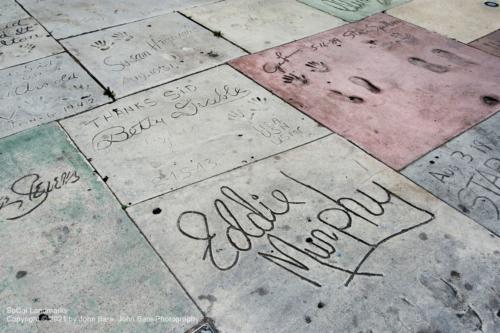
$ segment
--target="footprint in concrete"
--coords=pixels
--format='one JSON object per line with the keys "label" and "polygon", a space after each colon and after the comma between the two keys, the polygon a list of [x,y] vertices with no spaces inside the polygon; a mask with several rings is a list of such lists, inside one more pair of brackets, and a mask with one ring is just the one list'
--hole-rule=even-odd
{"label": "footprint in concrete", "polygon": [[441,65],[430,63],[422,59],[415,57],[411,57],[407,59],[409,63],[418,67],[437,73],[441,74],[442,73],[448,72],[450,70],[446,67]]}
{"label": "footprint in concrete", "polygon": [[359,104],[364,103],[364,99],[360,97],[356,96],[350,96],[346,95],[339,91],[335,90],[329,90],[328,96],[333,99],[345,102],[350,102],[355,104]]}
{"label": "footprint in concrete", "polygon": [[420,276],[419,280],[422,285],[432,292],[434,298],[440,301],[444,306],[449,307],[455,310],[462,310],[466,309],[465,303],[464,299],[455,286],[451,283],[443,279],[424,274]]}
{"label": "footprint in concrete", "polygon": [[477,64],[460,56],[453,53],[452,52],[440,49],[433,49],[431,52],[436,55],[445,59],[454,64],[462,66],[471,65]]}
{"label": "footprint in concrete", "polygon": [[[442,278],[436,278],[427,274],[422,274],[419,279],[420,283],[428,289],[432,293],[434,298],[442,303],[446,307],[451,309],[456,312],[456,316],[460,321],[463,326],[467,327],[467,332],[481,331],[483,323],[481,318],[477,312],[469,305],[465,297],[453,283]],[[460,280],[460,274],[455,271],[451,271],[451,277]]]}
{"label": "footprint in concrete", "polygon": [[380,88],[376,86],[368,80],[364,78],[357,76],[351,76],[350,78],[349,76],[349,81],[352,82],[352,83],[362,87],[373,93],[377,94],[381,92],[381,90]]}
{"label": "footprint in concrete", "polygon": [[43,231],[42,234],[50,243],[53,247],[55,253],[59,253],[60,251],[68,240],[70,236],[70,229],[66,226],[61,226],[63,227],[58,226],[53,228],[48,231]]}
{"label": "footprint in concrete", "polygon": [[489,106],[495,106],[499,104],[500,104],[500,98],[496,96],[488,95],[484,95],[486,96],[481,96],[483,103]]}
{"label": "footprint in concrete", "polygon": [[209,302],[209,305],[206,311],[206,313],[210,313],[212,309],[214,304],[217,300],[218,299],[214,296],[210,294],[206,295],[199,295],[198,298],[200,300],[205,300]]}

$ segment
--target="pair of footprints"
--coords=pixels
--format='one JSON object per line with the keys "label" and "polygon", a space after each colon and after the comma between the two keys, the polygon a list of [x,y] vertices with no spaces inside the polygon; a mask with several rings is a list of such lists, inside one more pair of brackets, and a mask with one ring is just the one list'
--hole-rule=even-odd
{"label": "pair of footprints", "polygon": [[[377,94],[381,93],[382,90],[367,79],[357,76],[349,76],[349,81],[354,84],[362,87],[372,93]],[[337,90],[330,90],[331,95],[330,96],[337,99],[357,104],[364,102],[364,99],[358,96],[350,96],[343,93]],[[298,84],[305,85],[309,83],[309,82],[306,76],[302,74],[298,75],[293,73],[288,73],[283,76],[283,82],[286,84],[300,83]],[[330,71],[329,66],[322,62],[310,61],[304,65],[310,68],[311,72],[315,72],[324,73]]]}
{"label": "pair of footprints", "polygon": [[[452,64],[460,66],[474,65],[477,64],[456,54],[449,51],[444,50],[440,49],[433,49],[431,52],[435,55],[444,59],[448,62]],[[410,57],[407,61],[411,64],[429,71],[440,74],[448,72],[450,69],[448,66],[432,63],[420,58],[416,57]]]}
{"label": "pair of footprints", "polygon": [[[374,94],[378,94],[382,92],[382,90],[367,79],[357,76],[352,76],[348,78],[350,82],[354,84],[364,88],[370,92]],[[356,104],[364,103],[364,99],[358,96],[353,96],[355,95],[350,96],[343,93],[337,90],[330,90],[329,96],[336,99],[343,101],[350,102]]]}

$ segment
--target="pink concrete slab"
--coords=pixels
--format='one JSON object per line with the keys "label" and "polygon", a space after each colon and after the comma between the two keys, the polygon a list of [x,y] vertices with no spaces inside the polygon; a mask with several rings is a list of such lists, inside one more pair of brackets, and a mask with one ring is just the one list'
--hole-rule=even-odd
{"label": "pink concrete slab", "polygon": [[468,44],[471,46],[496,56],[500,58],[500,29],[494,32],[483,37],[477,40],[470,43]]}
{"label": "pink concrete slab", "polygon": [[231,65],[254,79],[326,126],[354,142],[395,169],[399,169],[500,109],[500,59],[387,15],[377,14],[365,20],[337,28],[305,39],[234,60]]}

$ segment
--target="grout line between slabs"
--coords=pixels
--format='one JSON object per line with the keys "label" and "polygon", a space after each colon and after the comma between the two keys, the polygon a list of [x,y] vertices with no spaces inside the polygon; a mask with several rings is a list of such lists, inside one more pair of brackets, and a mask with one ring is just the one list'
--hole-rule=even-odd
{"label": "grout line between slabs", "polygon": [[206,318],[206,314],[194,299],[184,286],[184,285],[181,281],[169,266],[140,228],[135,221],[129,214],[126,210],[124,206],[119,199],[116,194],[103,178],[101,174],[95,168],[76,144],[64,127],[57,121],[56,122],[58,127],[66,137],[68,141],[73,147],[81,156],[81,157],[89,167],[94,175],[102,182],[104,188],[108,190],[116,203],[120,206],[121,210],[125,213],[129,220],[130,220],[147,243],[161,261],[168,271],[174,278],[177,283],[192,302],[202,315],[203,318]]}
{"label": "grout line between slabs", "polygon": [[426,192],[446,205],[472,221],[481,227],[486,231],[500,237],[500,235],[497,234],[465,214],[445,201],[445,200],[438,197],[431,192],[402,173],[403,170],[427,154],[447,144],[455,138],[492,117],[498,113],[500,114],[500,110],[496,112],[463,131],[444,142],[440,145],[428,151],[412,161],[399,170],[387,165],[386,163],[370,153],[356,143],[325,126],[316,120],[281,97],[273,92],[270,88],[263,86],[242,71],[228,63],[231,67],[263,88],[276,97],[296,110],[332,132],[334,134],[353,145],[372,158],[397,174],[408,180],[422,190]]}
{"label": "grout line between slabs", "polygon": [[[14,1],[42,27],[46,30],[49,35],[54,39],[71,58],[89,75],[104,91],[108,91],[107,90],[104,86],[84,65],[70,52],[67,49],[62,43],[53,36],[51,31],[50,31],[35,17],[21,4],[16,0]],[[116,99],[112,98],[113,102]]]}
{"label": "grout line between slabs", "polygon": [[[187,77],[201,73],[221,66],[228,65],[239,73],[283,102],[321,126],[327,128],[331,133],[282,151],[245,164],[175,189],[137,202],[127,207],[132,207],[151,200],[155,199],[168,193],[172,193],[197,184],[246,167],[291,151],[323,139],[334,134],[347,141],[391,170],[395,172],[445,205],[455,210],[489,232],[497,236],[494,232],[483,226],[467,216],[408,177],[401,172],[407,167],[430,152],[443,146],[472,128],[487,120],[497,114],[500,110],[495,112],[450,138],[447,141],[423,154],[419,157],[415,159],[400,170],[394,169],[350,140],[324,126],[319,122],[290,103],[237,68],[233,67],[229,60],[223,63],[191,73],[182,76],[173,80],[165,82],[116,98],[112,101],[78,113],[46,123],[47,124],[55,122],[66,136],[69,141],[94,172],[95,175],[100,178],[129,219],[130,219],[147,243],[172,275],[178,284],[200,312],[205,319],[206,314],[186,289],[181,281],[142,231],[134,220],[128,213],[125,207],[110,186],[104,181],[102,176],[89,161],[60,122],[65,119],[70,118],[106,105],[111,104],[117,101],[161,86],[181,80]],[[21,4],[16,0],[15,1],[23,10],[45,29],[50,36],[59,43],[65,52],[69,54],[72,59],[85,70],[90,77],[105,91],[108,89],[59,41],[95,32],[142,21],[153,18],[172,13],[177,13],[182,16],[207,30],[213,33],[214,31],[188,16],[179,10],[152,16],[83,33],[58,39],[54,37],[50,31],[40,22]],[[252,53],[222,35],[220,38],[242,50],[248,55]],[[270,48],[280,47],[297,41],[293,41]],[[55,55],[65,53],[61,52],[32,61],[35,61]],[[5,68],[4,69],[33,62],[30,61]],[[297,40],[309,38],[315,35],[314,34]],[[470,45],[457,41],[460,43],[472,47]],[[426,28],[414,25],[419,28],[424,29]],[[410,24],[411,23],[404,20],[400,20]],[[354,21],[346,24],[354,24]]]}
{"label": "grout line between slabs", "polygon": [[200,22],[196,21],[195,19],[180,11],[177,13],[179,14],[188,20],[196,24],[204,29],[213,33],[215,37],[218,38],[222,39],[236,47],[244,51],[247,55],[251,55],[252,53],[236,43],[229,39],[224,36],[220,30],[221,35],[219,37],[214,34],[217,32],[204,25]]}
{"label": "grout line between slabs", "polygon": [[335,133],[331,132],[322,136],[300,144],[281,151],[252,161],[221,172],[188,184],[178,187],[173,190],[164,192],[133,203],[129,206],[127,208],[133,207],[138,205],[158,198],[167,194],[170,194],[198,184],[226,174],[255,164],[282,154],[287,153],[296,149],[306,146],[315,142],[323,139]]}
{"label": "grout line between slabs", "polygon": [[[154,18],[174,13],[178,13],[182,10],[199,7],[207,4],[196,5],[184,8],[178,9],[172,9],[167,12],[162,13],[141,18],[132,19],[126,22],[114,24],[97,29],[88,31],[81,32],[76,34],[57,38],[36,19],[18,0],[13,1],[22,8],[27,14],[38,22],[46,31],[50,33],[55,40],[60,41],[89,34],[104,30],[122,26],[129,24],[135,23]],[[209,4],[225,1],[226,0],[221,0],[215,1],[208,3]]]}

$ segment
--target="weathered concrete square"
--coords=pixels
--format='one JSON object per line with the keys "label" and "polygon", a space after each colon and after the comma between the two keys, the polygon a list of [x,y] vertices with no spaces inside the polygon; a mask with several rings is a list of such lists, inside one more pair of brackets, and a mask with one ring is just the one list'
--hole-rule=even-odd
{"label": "weathered concrete square", "polygon": [[377,14],[365,20],[337,28],[299,41],[234,60],[232,65],[257,81],[337,133],[351,140],[393,168],[399,169],[500,109],[500,60],[495,57],[383,14]]}
{"label": "weathered concrete square", "polygon": [[77,57],[86,68],[92,72],[103,85],[110,88],[116,96],[120,97],[188,75],[198,71],[212,67],[244,54],[242,50],[222,39],[215,36],[210,31],[205,29],[177,13],[174,13],[65,40],[62,43]]}
{"label": "weathered concrete square", "polygon": [[500,327],[496,318],[500,280],[497,273],[500,262],[497,237],[339,137],[333,134],[325,138],[256,163],[128,208],[128,212],[155,248],[171,267],[186,288],[222,332],[252,333],[257,332],[400,332],[410,329],[415,332],[496,332]]}
{"label": "weathered concrete square", "polygon": [[122,99],[117,102],[66,120],[62,121],[64,127],[82,151],[102,175],[121,201],[125,204],[132,204],[201,180],[308,142],[328,134],[328,130],[322,127],[228,66],[221,66],[157,88]]}
{"label": "weathered concrete square", "polygon": [[263,0],[228,0],[193,8],[181,11],[185,14],[213,31],[220,31],[224,37],[251,52],[255,52],[299,39],[345,24],[342,20],[335,18],[295,1],[283,0],[275,0],[271,1]]}
{"label": "weathered concrete square", "polygon": [[412,0],[297,0],[303,3],[350,22],[357,21],[374,14],[387,10],[391,8],[405,3]]}
{"label": "weathered concrete square", "polygon": [[49,35],[45,29],[36,22],[33,18],[27,17],[24,12],[23,16],[9,21],[4,21],[0,16],[0,69],[24,63],[44,57],[63,52],[63,48]]}
{"label": "weathered concrete square", "polygon": [[51,121],[75,114],[109,102],[111,99],[105,96],[102,88],[67,54],[60,54],[6,69],[0,71],[0,137],[4,137],[17,132]]}
{"label": "weathered concrete square", "polygon": [[202,318],[200,313],[186,295],[102,182],[97,177],[85,160],[71,144],[61,128],[55,124],[44,126],[0,140],[0,245],[1,256],[0,274],[2,281],[0,285],[0,332],[50,332],[57,333],[80,332],[149,332],[153,333],[184,332]]}
{"label": "weathered concrete square", "polygon": [[3,23],[11,21],[18,19],[30,17],[29,16],[14,0],[3,0],[0,4],[0,23]]}
{"label": "weathered concrete square", "polygon": [[468,0],[414,0],[404,5],[391,9],[386,13],[427,29],[455,39],[464,43],[468,43],[500,28],[500,6],[498,6],[498,1]]}
{"label": "weathered concrete square", "polygon": [[402,173],[435,195],[495,233],[500,236],[500,113],[497,114],[435,150],[430,152],[404,169]]}
{"label": "weathered concrete square", "polygon": [[217,1],[215,0],[170,0],[166,1],[148,0],[135,1],[133,0],[122,0],[118,1],[110,0],[91,1],[85,0],[19,0],[23,5],[52,32],[53,36],[58,39],[72,36],[113,26],[172,12],[181,9]]}

